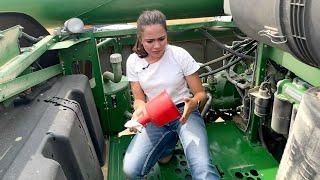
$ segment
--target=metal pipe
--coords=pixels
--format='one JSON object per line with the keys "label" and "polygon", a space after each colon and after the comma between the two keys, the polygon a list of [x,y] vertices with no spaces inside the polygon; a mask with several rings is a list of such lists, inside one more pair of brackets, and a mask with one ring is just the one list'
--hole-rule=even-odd
{"label": "metal pipe", "polygon": [[107,46],[111,44],[114,48],[114,51],[117,52],[118,52],[119,48],[119,46],[116,39],[114,38],[107,38],[97,44],[97,48],[100,49],[102,47]]}
{"label": "metal pipe", "polygon": [[3,83],[10,80],[15,78],[19,75],[27,68],[33,63],[44,53],[48,50],[50,45],[53,44],[53,40],[55,36],[53,36],[49,35],[37,43],[30,47],[30,51],[24,53],[19,55],[8,61],[5,65],[0,68],[0,83]]}
{"label": "metal pipe", "polygon": [[[228,58],[234,55],[230,53],[228,54],[227,54],[223,56],[217,58],[209,61],[200,65],[201,68],[205,66],[206,66],[219,62]],[[233,46],[232,49],[236,48],[245,43],[249,41],[251,41],[248,44],[234,51],[238,52],[244,49],[253,43],[254,43],[254,40],[247,39]]]}
{"label": "metal pipe", "polygon": [[211,105],[212,101],[212,99],[213,99],[211,94],[209,93],[207,93],[207,95],[208,99],[202,111],[201,112],[201,117],[203,118],[209,109]]}
{"label": "metal pipe", "polygon": [[[210,75],[215,74],[230,67],[244,59],[245,58],[239,57],[238,58],[238,59],[232,62],[230,62],[230,63],[215,70],[211,72],[201,74],[199,77],[202,78],[202,77]],[[246,52],[245,54],[250,54],[252,52],[256,49],[257,45],[254,45],[251,49]]]}
{"label": "metal pipe", "polygon": [[[121,81],[122,75],[122,69],[121,65],[122,59],[121,54],[114,54],[110,55],[110,60],[112,69],[112,73],[107,71],[103,73],[103,77],[105,81],[109,81],[109,80],[115,83],[117,83]],[[97,44],[97,48],[99,49],[105,46],[112,45],[114,49],[114,52],[118,52],[119,50],[119,46],[117,40],[114,38],[107,38]]]}
{"label": "metal pipe", "polygon": [[122,58],[121,54],[115,53],[117,54],[114,54],[110,55],[110,60],[112,68],[113,73],[107,71],[103,73],[103,78],[105,81],[109,81],[109,80],[115,83],[117,83],[121,81],[122,77],[122,70],[121,66]]}
{"label": "metal pipe", "polygon": [[221,61],[234,55],[232,54],[228,54],[223,56],[222,56],[215,59],[214,59],[202,64],[201,66],[200,64],[200,68],[213,64]]}

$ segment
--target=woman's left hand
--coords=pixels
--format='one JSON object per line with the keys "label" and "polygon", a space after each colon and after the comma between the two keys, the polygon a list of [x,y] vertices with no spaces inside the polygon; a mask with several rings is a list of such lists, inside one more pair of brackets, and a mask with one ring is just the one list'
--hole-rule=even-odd
{"label": "woman's left hand", "polygon": [[183,124],[188,120],[190,113],[196,109],[198,105],[197,99],[196,101],[194,98],[190,98],[186,97],[188,98],[184,98],[184,104],[185,102],[184,109],[183,113],[180,119],[178,120]]}

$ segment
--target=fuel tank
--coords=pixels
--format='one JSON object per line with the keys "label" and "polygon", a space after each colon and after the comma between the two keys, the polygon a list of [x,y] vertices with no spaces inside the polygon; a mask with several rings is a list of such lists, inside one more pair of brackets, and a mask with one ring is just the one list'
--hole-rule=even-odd
{"label": "fuel tank", "polygon": [[182,1],[166,0],[70,0],[66,1],[62,0],[30,0],[26,1],[16,0],[0,0],[0,12],[18,12],[26,14],[32,17],[38,21],[43,25],[48,26],[61,25],[66,20],[72,17],[79,17],[86,23],[92,24],[109,23],[132,22],[136,20],[140,13],[144,10],[158,9],[165,13],[168,19],[188,18],[197,17],[214,16],[223,14],[223,0],[186,0]]}
{"label": "fuel tank", "polygon": [[319,20],[320,16],[318,12],[320,7],[320,0],[309,0],[305,1],[295,0],[270,0],[266,1],[246,0],[230,0],[230,6],[232,15],[238,27],[247,35],[257,40],[265,43],[271,46],[276,47],[293,54],[294,55],[303,62],[315,67],[320,67],[320,51],[317,50],[320,42],[320,31],[316,31],[320,28]]}

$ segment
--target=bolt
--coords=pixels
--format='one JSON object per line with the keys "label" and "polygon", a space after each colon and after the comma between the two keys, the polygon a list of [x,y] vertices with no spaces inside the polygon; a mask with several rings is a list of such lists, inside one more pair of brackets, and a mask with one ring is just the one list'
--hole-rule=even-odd
{"label": "bolt", "polygon": [[248,69],[244,72],[248,75],[250,75],[254,72],[253,71],[252,69]]}

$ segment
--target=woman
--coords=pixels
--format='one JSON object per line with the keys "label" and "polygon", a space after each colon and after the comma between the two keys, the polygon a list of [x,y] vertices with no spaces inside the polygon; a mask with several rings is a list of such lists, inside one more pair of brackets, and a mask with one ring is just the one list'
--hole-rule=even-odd
{"label": "woman", "polygon": [[207,136],[204,122],[199,113],[198,108],[199,102],[206,98],[205,92],[197,73],[199,66],[189,53],[182,48],[167,44],[167,33],[166,18],[160,11],[154,10],[152,11],[146,11],[141,14],[137,22],[137,41],[133,49],[134,53],[130,55],[127,61],[127,75],[130,82],[132,91],[134,98],[134,108],[133,119],[137,119],[142,116],[145,109],[145,103],[163,90],[164,88],[172,98],[182,115],[180,119],[175,120],[164,126],[159,128],[150,123],[139,133],[135,135],[128,148],[125,155],[123,168],[126,175],[129,179],[136,179],[143,178],[158,161],[164,163],[170,160],[178,138],[180,138],[191,174],[194,179],[219,179],[219,176],[214,166],[212,166],[208,147]]}

